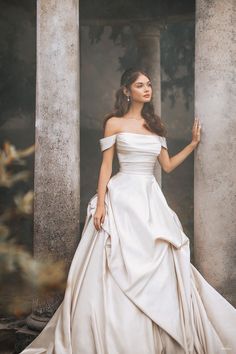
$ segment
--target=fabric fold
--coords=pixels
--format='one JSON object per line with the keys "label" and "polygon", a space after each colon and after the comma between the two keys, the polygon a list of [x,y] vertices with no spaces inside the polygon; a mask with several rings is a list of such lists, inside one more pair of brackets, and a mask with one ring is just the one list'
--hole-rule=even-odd
{"label": "fabric fold", "polygon": [[105,197],[105,219],[99,231],[95,229],[94,220],[97,204],[97,193],[92,196],[88,202],[86,218],[80,241],[76,250],[70,267],[64,299],[46,326],[35,340],[24,350],[22,354],[176,354],[236,354],[236,311],[232,305],[210,285],[190,262],[190,254],[189,239],[185,234],[177,214],[170,208],[154,175],[154,166],[162,148],[167,148],[166,138],[157,136],[124,132],[100,139],[102,152],[116,143],[120,169],[108,182]]}

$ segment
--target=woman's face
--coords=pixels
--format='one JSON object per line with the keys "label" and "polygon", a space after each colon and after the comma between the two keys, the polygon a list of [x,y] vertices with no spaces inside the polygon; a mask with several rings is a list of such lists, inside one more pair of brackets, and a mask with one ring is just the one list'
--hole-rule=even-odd
{"label": "woman's face", "polygon": [[130,91],[131,101],[142,102],[148,102],[151,100],[152,96],[152,87],[151,82],[149,79],[149,78],[142,74],[140,74],[136,81],[131,84]]}

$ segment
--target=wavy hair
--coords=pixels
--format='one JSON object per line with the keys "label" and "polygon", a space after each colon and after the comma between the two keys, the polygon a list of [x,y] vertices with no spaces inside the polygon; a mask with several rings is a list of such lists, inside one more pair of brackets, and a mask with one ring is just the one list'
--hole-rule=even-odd
{"label": "wavy hair", "polygon": [[[105,115],[105,118],[103,122],[103,130],[105,130],[105,126],[108,119],[114,116],[119,117],[123,117],[129,110],[132,101],[127,101],[127,97],[122,90],[125,88],[130,89],[131,84],[136,81],[140,74],[144,75],[151,81],[149,75],[144,71],[140,69],[136,68],[129,68],[122,74],[120,82],[120,88],[116,91],[115,95],[115,99],[114,108],[112,112]],[[142,109],[141,114],[145,121],[144,125],[150,132],[154,132],[160,136],[166,136],[167,132],[165,127],[161,119],[155,112],[153,103],[152,98],[149,102],[145,102]]]}

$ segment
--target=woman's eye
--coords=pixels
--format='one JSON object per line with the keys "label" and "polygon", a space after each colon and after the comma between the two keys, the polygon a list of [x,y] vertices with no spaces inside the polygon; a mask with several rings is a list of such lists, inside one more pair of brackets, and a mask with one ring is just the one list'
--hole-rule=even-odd
{"label": "woman's eye", "polygon": [[[138,85],[135,87],[140,88],[141,88],[145,85]],[[153,85],[150,83],[147,85],[151,87]]]}

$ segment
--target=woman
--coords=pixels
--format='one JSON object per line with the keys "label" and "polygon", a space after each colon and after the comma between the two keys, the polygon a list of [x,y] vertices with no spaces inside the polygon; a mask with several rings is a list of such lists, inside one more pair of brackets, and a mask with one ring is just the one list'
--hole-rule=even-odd
{"label": "woman", "polygon": [[[199,144],[201,127],[199,120],[195,119],[192,130],[192,141],[182,150],[174,156],[169,157],[165,129],[161,120],[154,112],[152,101],[152,89],[150,77],[141,70],[129,69],[122,74],[121,85],[116,95],[115,111],[107,116],[104,122],[104,136],[100,141],[103,158],[99,176],[97,193],[88,202],[87,214],[81,240],[75,254],[70,268],[64,300],[41,333],[22,353],[27,354],[181,354],[201,354],[236,353],[235,329],[236,325],[236,310],[207,282],[190,262],[189,239],[185,234],[177,215],[169,206],[154,176],[154,168],[157,158],[164,171],[170,172],[183,162],[186,158]],[[119,172],[111,178],[113,157],[116,146],[120,165]]]}

